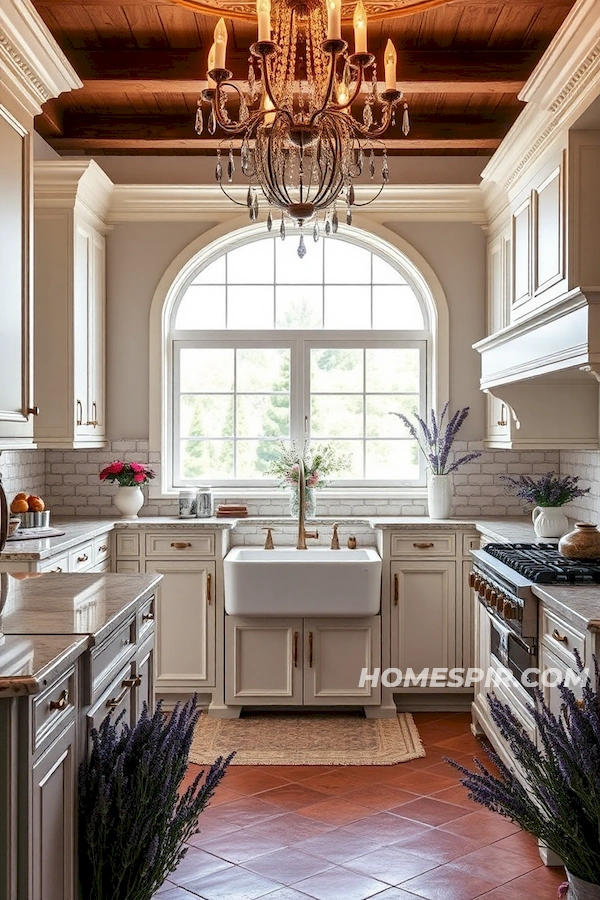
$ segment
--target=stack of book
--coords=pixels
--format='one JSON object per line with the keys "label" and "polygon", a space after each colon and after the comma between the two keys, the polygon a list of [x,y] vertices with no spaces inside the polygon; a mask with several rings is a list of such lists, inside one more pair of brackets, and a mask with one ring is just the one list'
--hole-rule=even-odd
{"label": "stack of book", "polygon": [[216,515],[218,517],[242,518],[248,516],[248,508],[244,505],[221,504],[217,506]]}

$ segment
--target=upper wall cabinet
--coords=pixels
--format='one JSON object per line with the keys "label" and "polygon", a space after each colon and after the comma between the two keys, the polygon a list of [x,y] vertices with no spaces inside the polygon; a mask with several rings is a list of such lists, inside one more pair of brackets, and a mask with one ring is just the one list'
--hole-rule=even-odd
{"label": "upper wall cabinet", "polygon": [[35,396],[32,375],[32,288],[31,265],[32,217],[32,138],[34,117],[42,111],[42,103],[66,90],[79,87],[81,83],[29,0],[7,0],[1,5],[0,24],[0,210],[0,271],[2,275],[0,289],[0,450],[34,446],[34,419],[39,401]]}
{"label": "upper wall cabinet", "polygon": [[113,184],[93,161],[56,161],[35,163],[34,169],[34,226],[35,242],[34,265],[35,302],[35,384],[40,410],[35,426],[35,439],[39,448],[90,448],[103,446],[106,438],[105,421],[105,217]]}

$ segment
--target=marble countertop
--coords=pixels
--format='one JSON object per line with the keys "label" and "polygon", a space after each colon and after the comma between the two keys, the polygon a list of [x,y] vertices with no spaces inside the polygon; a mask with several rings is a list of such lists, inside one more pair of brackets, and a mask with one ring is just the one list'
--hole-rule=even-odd
{"label": "marble countertop", "polygon": [[8,541],[0,554],[0,561],[34,561],[52,557],[68,550],[82,542],[112,531],[115,521],[111,518],[90,518],[76,517],[67,519],[56,517],[51,519],[51,527],[65,531],[64,535],[59,536],[21,541]]}
{"label": "marble countertop", "polygon": [[38,693],[41,689],[64,673],[88,647],[89,639],[87,635],[76,637],[72,635],[1,635],[0,640],[0,701],[4,698]]}
{"label": "marble countertop", "polygon": [[144,598],[152,593],[162,578],[162,575],[87,574],[41,574],[33,573],[14,575],[5,572],[1,575],[3,606],[0,616],[0,631],[7,635],[93,635],[93,643],[99,643],[116,627],[130,616]]}
{"label": "marble countertop", "polygon": [[114,527],[118,530],[130,528],[137,529],[155,529],[159,527],[167,527],[171,530],[177,529],[182,530],[211,528],[211,530],[218,529],[232,529],[238,521],[246,521],[247,517],[241,520],[227,517],[184,517],[152,516],[142,516],[137,519],[130,520],[126,519],[114,519]]}
{"label": "marble countertop", "polygon": [[577,628],[592,631],[600,631],[600,585],[571,585],[567,586],[553,585],[532,585],[532,592],[541,599],[545,606],[553,610]]}

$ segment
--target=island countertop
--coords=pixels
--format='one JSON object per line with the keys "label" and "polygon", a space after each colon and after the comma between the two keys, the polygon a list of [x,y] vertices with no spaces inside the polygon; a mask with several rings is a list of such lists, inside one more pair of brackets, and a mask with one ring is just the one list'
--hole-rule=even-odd
{"label": "island countertop", "polygon": [[[0,691],[7,688],[9,681],[14,694],[20,653],[24,682],[22,686],[24,693],[32,693],[42,674],[51,670],[58,675],[57,666],[67,667],[85,648],[99,643],[123,622],[129,618],[146,598],[152,596],[163,575],[81,574],[31,574],[16,576],[3,572],[0,578],[0,634],[4,635],[0,648]],[[27,639],[19,642],[16,637]]]}

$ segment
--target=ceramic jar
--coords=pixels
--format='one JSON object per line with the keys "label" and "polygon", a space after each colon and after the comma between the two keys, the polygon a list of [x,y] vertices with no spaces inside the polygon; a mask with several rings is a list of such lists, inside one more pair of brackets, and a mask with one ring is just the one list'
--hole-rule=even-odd
{"label": "ceramic jar", "polygon": [[138,513],[144,502],[144,495],[140,486],[119,486],[113,498],[113,503],[120,512],[122,517],[128,519],[134,519],[138,518]]}
{"label": "ceramic jar", "polygon": [[578,559],[596,559],[600,558],[600,532],[594,523],[575,523],[574,530],[563,536],[559,542],[558,548],[561,555],[567,558]]}
{"label": "ceramic jar", "polygon": [[560,537],[565,534],[569,526],[568,520],[561,507],[542,507],[536,506],[532,513],[532,518],[534,530],[537,536],[541,538],[555,538]]}
{"label": "ceramic jar", "polygon": [[431,518],[438,519],[445,519],[450,517],[452,510],[452,484],[451,475],[437,474],[430,473],[427,486],[428,504],[428,513]]}

